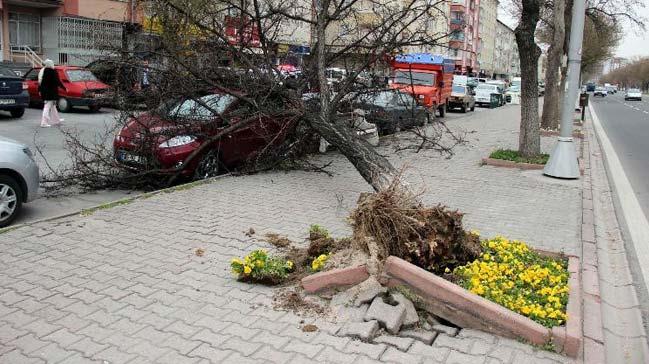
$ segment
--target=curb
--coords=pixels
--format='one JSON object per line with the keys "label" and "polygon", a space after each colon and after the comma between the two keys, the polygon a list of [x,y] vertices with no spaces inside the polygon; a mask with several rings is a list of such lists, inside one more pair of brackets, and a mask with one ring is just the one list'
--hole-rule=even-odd
{"label": "curb", "polygon": [[543,345],[551,341],[551,330],[532,320],[484,298],[474,294],[436,275],[394,256],[389,256],[386,261],[384,268],[384,273],[393,280],[389,285],[407,284],[423,297],[427,304],[434,306],[438,311],[451,312],[457,322],[452,322],[447,315],[440,316],[459,326],[469,328],[474,328],[506,337],[517,339],[523,339],[534,344]]}
{"label": "curb", "polygon": [[357,266],[330,270],[309,275],[301,279],[301,284],[305,291],[312,293],[326,288],[330,288],[355,285],[361,283],[370,277],[365,264]]}
{"label": "curb", "polygon": [[[540,133],[541,137],[556,137],[560,136],[560,132],[559,131],[541,130],[540,129]],[[584,135],[582,132],[574,131],[572,135],[573,138],[584,139]]]}
{"label": "curb", "polygon": [[482,158],[482,165],[488,165],[498,167],[512,168],[516,168],[524,170],[539,170],[543,169],[546,165],[538,164],[526,163],[522,163],[511,161],[498,159],[488,158]]}
{"label": "curb", "polygon": [[197,181],[194,181],[179,185],[165,188],[158,190],[147,192],[116,200],[109,201],[73,212],[53,216],[15,225],[11,225],[0,229],[0,234],[18,229],[31,226],[42,223],[49,222],[73,216],[80,215],[85,211],[93,211],[101,209],[103,206],[118,203],[130,203],[141,199],[145,199],[164,193],[171,193],[180,190],[191,188],[205,184],[208,184],[225,177],[232,177],[231,172],[226,174]]}

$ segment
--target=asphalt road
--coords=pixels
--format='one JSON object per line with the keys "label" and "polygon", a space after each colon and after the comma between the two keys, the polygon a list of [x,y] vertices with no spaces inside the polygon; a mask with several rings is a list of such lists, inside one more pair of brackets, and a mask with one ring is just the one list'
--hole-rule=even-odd
{"label": "asphalt road", "polygon": [[[0,135],[19,141],[29,146],[34,152],[41,171],[41,178],[55,170],[68,167],[72,164],[62,131],[76,133],[84,143],[104,143],[110,149],[114,132],[117,114],[113,109],[103,109],[97,113],[92,113],[85,109],[80,108],[70,113],[60,114],[64,121],[61,129],[55,127],[49,128],[40,128],[41,109],[29,108],[21,119],[12,119],[8,113],[0,112]],[[69,193],[63,196],[51,197],[41,197],[30,203],[23,205],[23,213],[16,218],[15,224],[30,222],[69,213],[73,213],[82,209],[113,201],[130,195],[139,193],[139,191],[104,190],[90,193]],[[447,117],[450,121],[472,116],[486,109],[476,108],[475,112],[462,113],[455,111],[447,112]]]}
{"label": "asphalt road", "polygon": [[[115,124],[115,114],[113,110],[103,109],[97,113],[92,113],[85,109],[74,110],[70,113],[60,114],[64,120],[62,128],[40,128],[41,109],[28,108],[21,119],[12,119],[8,113],[0,112],[0,135],[19,141],[29,146],[34,152],[41,171],[41,176],[50,174],[54,170],[71,166],[71,160],[65,145],[65,139],[62,131],[77,133],[80,139],[87,143],[108,143],[112,142],[112,136],[104,138],[106,134],[112,135],[112,128]],[[131,191],[99,191],[91,193],[73,193],[51,198],[41,197],[30,203],[23,205],[23,213],[17,217],[15,224],[33,221],[78,211],[82,209],[122,198],[131,194]]]}
{"label": "asphalt road", "polygon": [[645,96],[642,101],[625,101],[623,91],[616,94],[607,96],[603,98],[590,98],[596,113],[620,160],[626,174],[645,215],[649,217],[649,97]]}

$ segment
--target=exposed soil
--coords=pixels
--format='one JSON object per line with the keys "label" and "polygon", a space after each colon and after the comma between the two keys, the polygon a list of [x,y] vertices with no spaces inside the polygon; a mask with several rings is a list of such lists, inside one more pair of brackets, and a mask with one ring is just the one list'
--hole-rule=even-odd
{"label": "exposed soil", "polygon": [[275,233],[266,233],[263,240],[278,248],[284,248],[288,247],[292,245],[292,241],[286,237]]}
{"label": "exposed soil", "polygon": [[276,309],[291,311],[302,316],[311,316],[315,315],[322,316],[328,314],[328,309],[316,303],[305,300],[297,290],[294,288],[292,289],[287,289],[276,291],[273,297],[273,308]]}

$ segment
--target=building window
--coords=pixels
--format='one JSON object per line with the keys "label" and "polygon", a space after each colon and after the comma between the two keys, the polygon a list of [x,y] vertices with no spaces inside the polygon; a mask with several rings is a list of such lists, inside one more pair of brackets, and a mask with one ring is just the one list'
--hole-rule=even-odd
{"label": "building window", "polygon": [[10,45],[12,49],[20,49],[24,46],[28,46],[35,51],[40,51],[41,45],[41,19],[39,15],[9,12],[9,27]]}

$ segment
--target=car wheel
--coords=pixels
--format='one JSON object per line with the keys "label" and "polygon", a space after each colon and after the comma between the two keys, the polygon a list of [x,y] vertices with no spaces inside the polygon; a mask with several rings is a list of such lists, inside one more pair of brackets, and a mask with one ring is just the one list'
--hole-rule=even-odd
{"label": "car wheel", "polygon": [[207,153],[203,156],[198,164],[194,173],[195,179],[204,179],[217,176],[220,172],[221,168],[221,164],[220,159],[216,151],[212,150]]}
{"label": "car wheel", "polygon": [[89,110],[94,113],[99,112],[101,108],[101,106],[97,105],[91,105],[93,106],[89,106]]}
{"label": "car wheel", "polygon": [[70,102],[65,98],[63,97],[59,98],[59,99],[57,103],[57,107],[60,112],[65,113],[69,112],[71,109],[72,108]]}
{"label": "car wheel", "polygon": [[443,105],[440,105],[439,109],[440,117],[445,117],[447,109],[446,111],[446,104],[441,104]]}
{"label": "car wheel", "polygon": [[0,228],[7,226],[13,221],[21,209],[22,203],[22,191],[14,178],[6,175],[0,175]]}
{"label": "car wheel", "polygon": [[475,111],[475,103],[474,103],[470,110],[473,112]]}
{"label": "car wheel", "polygon": [[461,111],[462,113],[466,113],[468,108],[468,105],[467,104],[463,104],[461,107]]}
{"label": "car wheel", "polygon": [[13,118],[19,118],[23,116],[25,112],[25,109],[23,108],[18,109],[10,110],[10,113]]}

